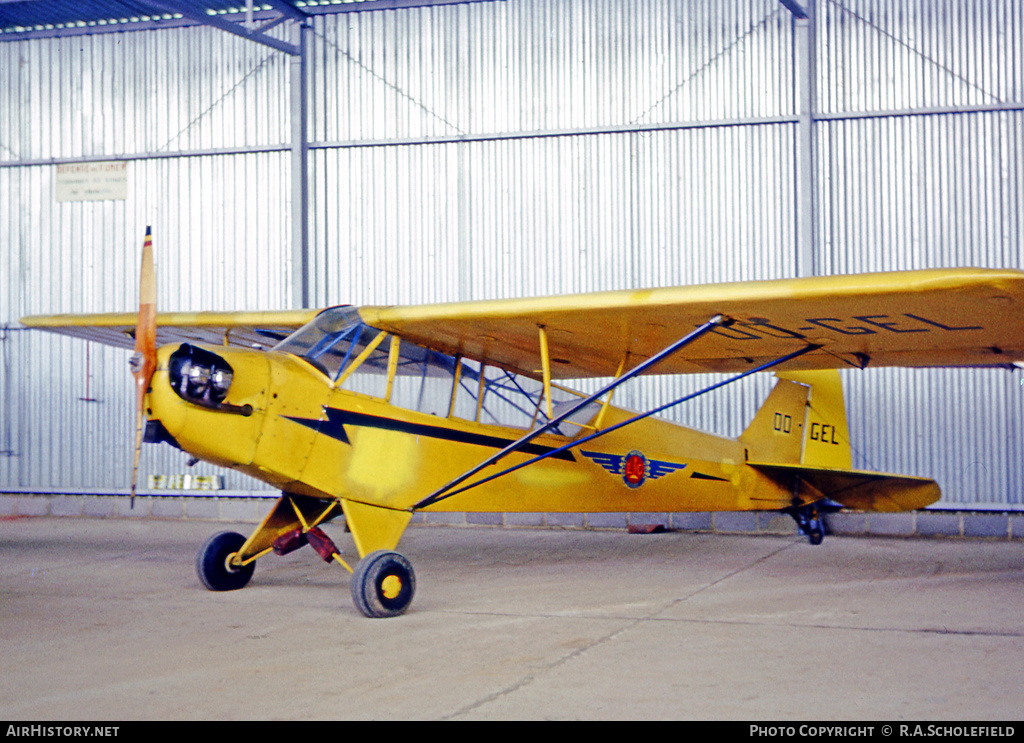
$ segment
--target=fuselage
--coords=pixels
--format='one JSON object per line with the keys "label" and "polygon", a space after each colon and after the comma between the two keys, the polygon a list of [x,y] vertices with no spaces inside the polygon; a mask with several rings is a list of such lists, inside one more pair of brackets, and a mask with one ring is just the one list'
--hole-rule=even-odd
{"label": "fuselage", "polygon": [[[433,411],[420,392],[419,411],[405,407],[384,396],[349,390],[319,364],[288,353],[207,346],[196,347],[223,360],[233,372],[229,390],[219,406],[196,404],[173,389],[169,363],[178,346],[162,347],[148,399],[149,418],[159,420],[178,447],[200,459],[243,472],[286,492],[326,499],[337,498],[405,510],[523,435],[527,429],[481,422],[479,405],[461,405],[443,399]],[[791,505],[789,491],[747,464],[744,443],[692,430],[652,416],[429,506],[428,510],[515,512],[639,512],[760,510]],[[530,459],[594,432],[588,426],[599,416],[595,413],[561,435],[546,432],[477,477]],[[609,406],[601,418],[602,429],[631,417],[630,411]],[[383,389],[394,398],[393,377]]]}

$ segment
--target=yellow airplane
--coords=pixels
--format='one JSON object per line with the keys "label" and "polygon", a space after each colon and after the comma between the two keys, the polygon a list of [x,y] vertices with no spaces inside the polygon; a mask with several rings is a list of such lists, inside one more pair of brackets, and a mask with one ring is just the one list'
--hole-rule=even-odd
{"label": "yellow airplane", "polygon": [[[419,306],[343,306],[317,310],[235,313],[156,314],[150,235],[147,229],[138,314],[26,316],[23,325],[132,348],[138,405],[133,497],[141,439],[168,443],[200,459],[246,473],[283,491],[280,498],[251,536],[220,532],[197,555],[198,578],[212,591],[240,589],[251,580],[257,558],[310,545],[325,561],[336,561],[350,571],[353,602],[368,617],[403,614],[414,597],[415,575],[410,561],[394,550],[413,514],[418,511],[589,512],[780,511],[790,514],[814,545],[824,538],[818,509],[826,500],[862,510],[891,511],[918,509],[939,500],[939,487],[930,479],[853,470],[839,369],[890,366],[1017,366],[1024,362],[1024,271],[959,269],[823,277]],[[747,375],[771,369],[779,379],[748,427],[736,441],[702,433],[653,416],[675,405]],[[691,395],[637,414],[611,405],[614,389],[640,374],[680,374],[720,371],[734,376]],[[320,525],[343,514],[361,561],[352,569]],[[559,382],[591,378],[604,380],[593,394],[577,393]]]}

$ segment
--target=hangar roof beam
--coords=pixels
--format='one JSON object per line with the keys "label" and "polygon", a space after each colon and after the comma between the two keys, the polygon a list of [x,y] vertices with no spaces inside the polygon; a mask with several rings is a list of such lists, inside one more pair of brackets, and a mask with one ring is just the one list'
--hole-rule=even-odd
{"label": "hangar roof beam", "polygon": [[[306,14],[283,0],[270,0],[269,4],[276,14],[260,26],[251,27],[248,22],[239,22],[227,20],[218,14],[211,14],[205,5],[187,0],[147,0],[154,6],[171,13],[178,13],[199,23],[212,26],[227,32],[276,49],[292,56],[301,55],[301,45],[293,44],[266,34],[268,30],[287,20],[303,22],[308,18]],[[247,15],[251,18],[251,12]]]}

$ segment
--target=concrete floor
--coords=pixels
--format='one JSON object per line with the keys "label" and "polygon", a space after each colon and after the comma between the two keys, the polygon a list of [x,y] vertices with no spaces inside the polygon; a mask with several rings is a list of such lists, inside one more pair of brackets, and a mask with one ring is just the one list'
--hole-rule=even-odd
{"label": "concrete floor", "polygon": [[[252,525],[149,520],[9,517],[0,521],[0,720],[253,719],[486,719],[1021,720],[1024,679],[1024,546],[1018,541],[830,537],[818,548],[797,537],[681,534],[632,535],[619,531],[412,527],[400,546],[417,570],[418,595],[405,617],[371,621],[358,614],[349,598],[347,572],[322,562],[309,550],[260,560],[253,582],[242,591],[216,594],[202,588],[194,575],[194,553],[210,533],[229,528],[248,533]],[[330,524],[326,529],[351,556],[350,538]]]}

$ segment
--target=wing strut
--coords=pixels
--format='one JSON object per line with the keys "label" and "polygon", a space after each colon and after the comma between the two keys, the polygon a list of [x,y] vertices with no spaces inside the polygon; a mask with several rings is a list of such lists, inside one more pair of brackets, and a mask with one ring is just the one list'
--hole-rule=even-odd
{"label": "wing strut", "polygon": [[[413,511],[447,497],[445,493],[480,471],[519,449],[543,433],[555,427],[579,410],[611,391],[630,379],[641,374],[685,346],[693,342],[718,326],[731,324],[732,320],[728,319],[721,315],[716,315],[707,322],[628,372],[618,377],[590,396],[585,398],[542,426],[531,431],[455,479],[440,488],[413,506]],[[546,336],[542,330],[541,336],[542,348],[546,356]]]}
{"label": "wing strut", "polygon": [[[741,379],[752,374],[763,371],[820,348],[820,345],[811,344],[759,366],[668,403],[572,442],[546,452],[526,461],[508,468],[455,490],[450,490],[498,458],[498,454],[474,468],[426,498],[413,505],[410,510],[417,510],[446,499],[550,457],[557,455],[612,432]],[[524,437],[508,447],[503,452],[510,450],[520,442],[525,443],[528,439]],[[603,394],[603,390],[590,397],[584,404]],[[547,424],[549,426],[556,425],[565,415]],[[617,381],[625,381],[625,377]]]}

